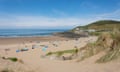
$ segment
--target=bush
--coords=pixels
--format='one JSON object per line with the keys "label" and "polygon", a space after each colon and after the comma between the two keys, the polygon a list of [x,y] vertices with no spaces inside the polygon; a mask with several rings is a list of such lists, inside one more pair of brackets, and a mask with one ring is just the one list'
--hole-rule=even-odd
{"label": "bush", "polygon": [[6,59],[13,61],[14,62],[18,61],[19,60],[15,57],[10,57]]}
{"label": "bush", "polygon": [[54,54],[51,52],[49,52],[45,55],[48,56]]}

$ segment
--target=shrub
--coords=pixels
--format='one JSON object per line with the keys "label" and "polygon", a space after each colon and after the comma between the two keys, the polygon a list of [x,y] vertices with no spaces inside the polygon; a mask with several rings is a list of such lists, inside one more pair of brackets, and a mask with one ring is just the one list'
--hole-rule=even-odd
{"label": "shrub", "polygon": [[10,57],[6,59],[13,61],[14,62],[18,61],[19,60],[15,57]]}

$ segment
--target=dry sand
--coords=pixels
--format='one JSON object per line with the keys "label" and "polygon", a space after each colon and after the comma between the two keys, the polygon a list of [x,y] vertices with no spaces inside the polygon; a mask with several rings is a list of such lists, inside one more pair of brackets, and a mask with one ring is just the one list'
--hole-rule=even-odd
{"label": "dry sand", "polygon": [[[76,45],[79,49],[80,48],[84,46],[89,42],[93,42],[97,40],[97,37],[83,37],[78,39],[78,41],[70,39],[69,41],[68,38],[55,37],[51,36],[52,37],[38,37],[20,38],[0,38],[0,54],[1,56],[10,57],[16,57],[22,60],[23,60],[24,64],[20,65],[23,66],[25,69],[25,67],[31,70],[33,70],[33,72],[120,72],[120,62],[118,61],[111,62],[103,64],[98,64],[94,63],[100,56],[104,55],[104,52],[100,53],[99,54],[85,60],[81,62],[76,62],[75,60],[63,61],[57,60],[53,60],[46,58],[41,58],[41,55],[45,55],[47,52],[52,51],[57,51],[62,50],[73,49]],[[0,60],[0,69],[4,67],[6,65],[12,66],[11,63],[5,64],[3,63],[5,62]],[[16,50],[19,49],[24,48],[25,46],[29,49],[28,51],[20,52],[16,53]],[[47,45],[48,47],[49,48],[45,51],[42,51],[43,45]],[[37,48],[33,49],[32,50],[32,46],[33,44],[37,46]],[[14,66],[17,68],[20,64],[18,63]],[[59,46],[57,47],[53,46],[53,44],[57,44]],[[5,49],[10,49],[9,51],[5,51]]]}

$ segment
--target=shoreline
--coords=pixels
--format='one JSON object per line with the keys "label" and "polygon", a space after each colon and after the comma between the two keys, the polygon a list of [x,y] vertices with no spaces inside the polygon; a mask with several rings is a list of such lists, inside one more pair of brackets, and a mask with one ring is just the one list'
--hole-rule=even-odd
{"label": "shoreline", "polygon": [[30,37],[43,37],[54,36],[52,35],[42,35],[38,36],[0,36],[0,38],[17,38]]}
{"label": "shoreline", "polygon": [[63,40],[67,40],[71,38],[67,38],[58,36],[50,35],[52,36],[38,36],[30,37],[32,36],[26,37],[3,37],[5,38],[0,37],[0,45],[10,44],[14,44],[25,43],[37,42],[41,42],[42,40],[42,42],[51,41],[60,40],[58,41]]}

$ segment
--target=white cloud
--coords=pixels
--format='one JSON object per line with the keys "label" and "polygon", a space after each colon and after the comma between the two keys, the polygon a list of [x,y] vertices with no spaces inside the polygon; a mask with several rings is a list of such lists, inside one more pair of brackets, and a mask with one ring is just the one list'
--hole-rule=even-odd
{"label": "white cloud", "polygon": [[3,18],[5,19],[1,18],[0,21],[0,26],[12,26],[10,25],[14,26],[12,25],[19,27],[27,27],[36,26],[34,27],[41,26],[47,26],[51,27],[58,26],[71,26],[81,23],[81,22],[82,21],[77,18],[53,18],[41,16],[13,16],[15,17],[7,18]]}
{"label": "white cloud", "polygon": [[118,9],[114,11],[109,13],[106,13],[98,15],[97,16],[101,18],[112,19],[120,19],[120,9]]}
{"label": "white cloud", "polygon": [[89,24],[87,23],[93,22],[99,20],[107,19],[120,20],[120,11],[119,9],[115,11],[114,12],[101,14],[97,15],[91,15],[93,16],[88,18],[76,17],[68,17],[60,18],[62,17],[58,18],[53,17],[39,16],[23,16],[8,14],[5,16],[4,15],[0,17],[0,27],[45,27],[43,26],[52,27],[67,26],[75,26]]}

